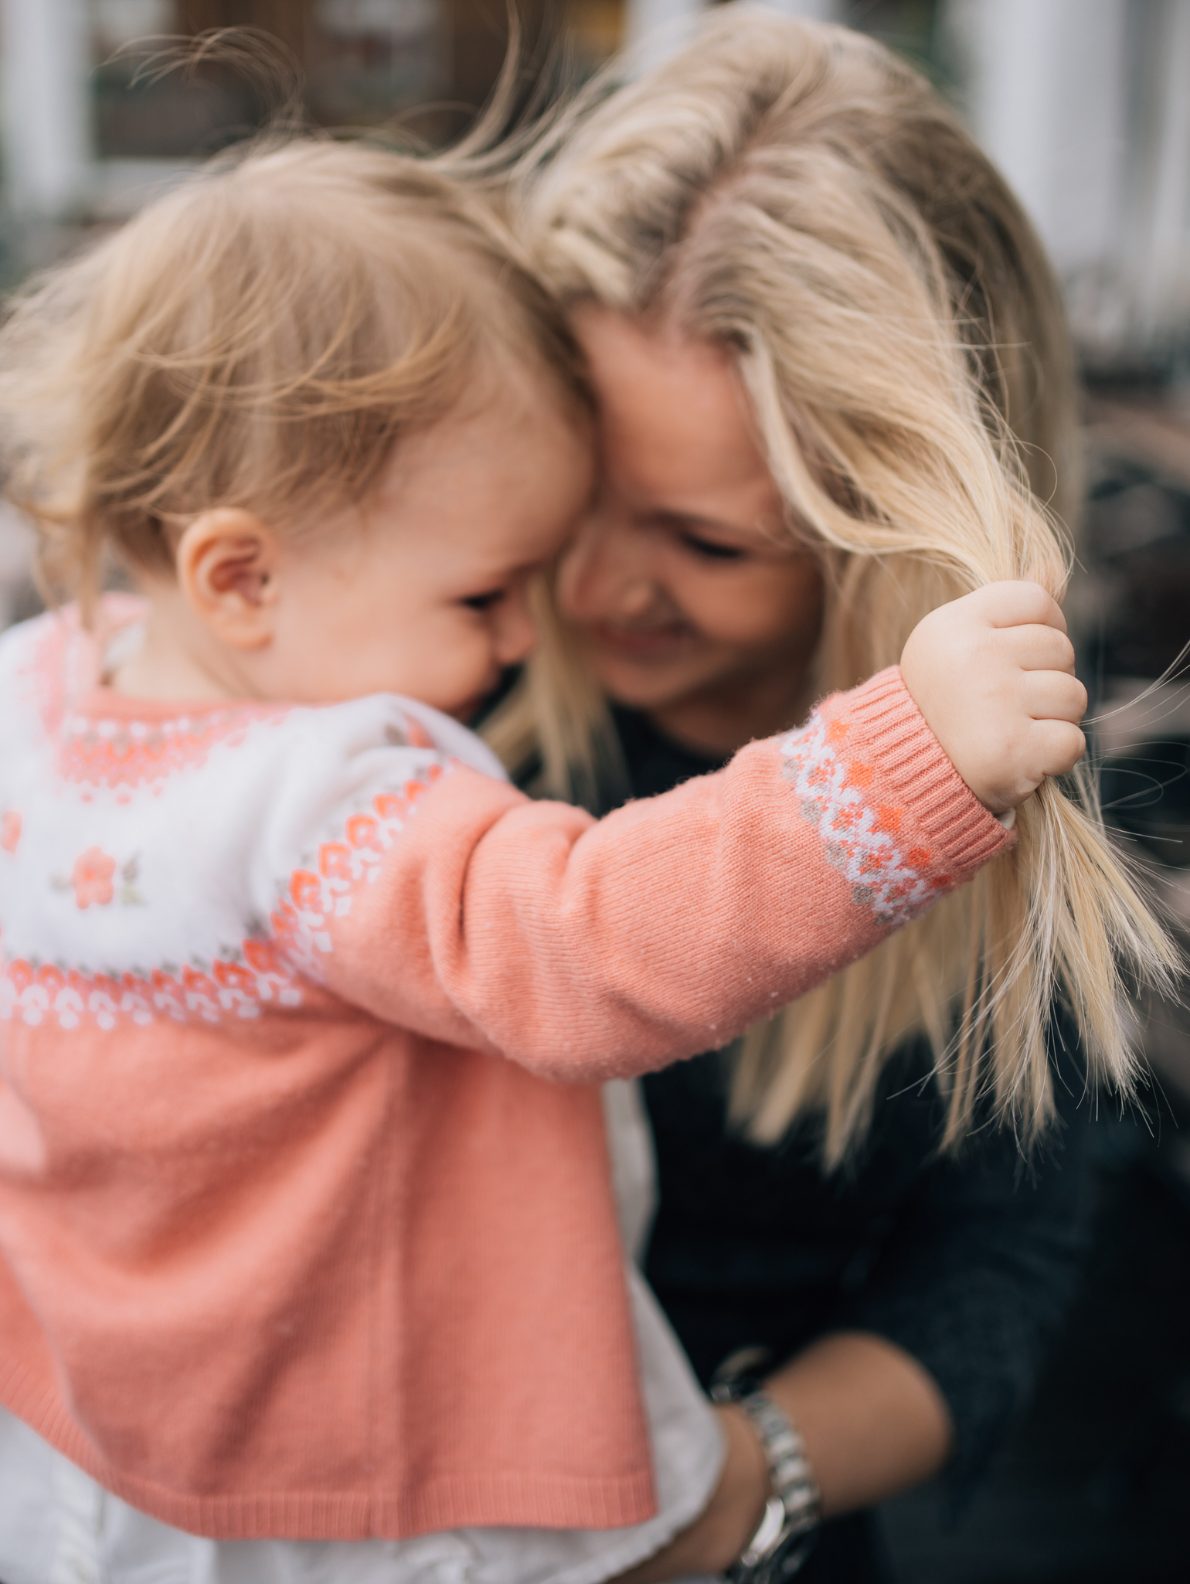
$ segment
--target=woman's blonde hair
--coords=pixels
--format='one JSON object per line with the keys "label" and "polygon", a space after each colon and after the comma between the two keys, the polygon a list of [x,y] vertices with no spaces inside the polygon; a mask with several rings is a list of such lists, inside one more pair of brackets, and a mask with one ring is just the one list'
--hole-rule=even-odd
{"label": "woman's blonde hair", "polygon": [[[1071,364],[1057,291],[1038,242],[1008,188],[925,79],[882,47],[851,31],[733,6],[709,16],[691,44],[637,82],[598,81],[555,121],[518,170],[520,224],[547,282],[569,305],[591,302],[732,348],[795,541],[815,547],[825,573],[826,614],[815,679],[821,693],[849,687],[898,658],[909,631],[930,608],[994,579],[1029,577],[1060,593],[1072,562],[1066,529],[1080,496]],[[1053,1114],[1045,1035],[1055,991],[1069,1002],[1092,1075],[1128,1089],[1135,1071],[1124,1018],[1126,976],[1169,981],[1175,952],[1107,840],[1088,774],[1047,784],[1019,810],[1016,851],[744,1042],[734,1079],[733,1108],[758,1140],[774,1140],[807,1109],[825,1113],[824,1158],[836,1164],[865,1132],[885,1057],[911,1034],[925,1034],[948,1111],[943,1144],[955,1146],[987,1103],[1029,1141]],[[556,631],[526,692],[555,789],[586,785],[609,739],[607,717]],[[496,744],[516,754],[530,720],[523,700],[496,726]]]}
{"label": "woman's blonde hair", "polygon": [[457,175],[451,154],[422,157],[358,140],[278,133],[218,157],[80,255],[34,280],[12,301],[0,337],[0,443],[6,492],[40,528],[43,569],[53,590],[92,602],[107,554],[134,570],[172,570],[171,528],[212,506],[241,506],[280,527],[312,528],[329,512],[365,497],[403,437],[448,415],[466,398],[498,400],[497,379],[512,383],[525,370],[546,375],[578,409],[586,400],[580,362],[564,318],[523,257],[520,245],[484,196]]}

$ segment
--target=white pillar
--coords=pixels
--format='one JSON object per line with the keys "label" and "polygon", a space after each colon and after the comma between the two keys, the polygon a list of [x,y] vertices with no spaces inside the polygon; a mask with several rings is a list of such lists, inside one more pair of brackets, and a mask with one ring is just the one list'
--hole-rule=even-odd
{"label": "white pillar", "polygon": [[1068,272],[1099,264],[1112,248],[1127,135],[1126,0],[953,0],[949,10],[964,45],[970,70],[968,113],[975,135],[1000,168],[1032,216],[1060,268]]}
{"label": "white pillar", "polygon": [[1190,67],[1190,0],[1163,0],[1150,40],[1152,75],[1147,101],[1150,117],[1147,171],[1132,244],[1130,276],[1134,322],[1139,341],[1155,345],[1171,335],[1185,336],[1190,317],[1190,94],[1186,85]]}
{"label": "white pillar", "polygon": [[9,201],[18,214],[52,218],[66,212],[83,192],[92,154],[87,86],[90,67],[86,0],[0,0],[0,24],[2,28],[2,120]]}
{"label": "white pillar", "polygon": [[1190,97],[1185,86],[1190,65],[1190,0],[995,0],[950,0],[949,15],[966,50],[969,78],[968,110],[975,133],[1025,203],[1066,283],[1075,328],[1088,351],[1107,358],[1159,352],[1171,335],[1182,335],[1190,312]]}
{"label": "white pillar", "polygon": [[765,0],[768,8],[789,16],[821,21],[830,21],[841,20],[839,0]]}
{"label": "white pillar", "polygon": [[705,0],[628,0],[625,33],[626,48],[631,52],[637,69],[643,71],[660,62],[680,45],[694,19],[706,8]]}

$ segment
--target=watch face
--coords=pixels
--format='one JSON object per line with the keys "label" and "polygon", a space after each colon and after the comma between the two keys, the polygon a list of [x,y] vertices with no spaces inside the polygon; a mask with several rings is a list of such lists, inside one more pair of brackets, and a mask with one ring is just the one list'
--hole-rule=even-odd
{"label": "watch face", "polygon": [[770,1554],[750,1563],[743,1558],[727,1575],[732,1584],[784,1584],[799,1574],[814,1546],[816,1534],[812,1532],[795,1535],[777,1545]]}
{"label": "watch face", "polygon": [[794,1536],[775,1555],[770,1565],[771,1570],[763,1579],[763,1584],[785,1584],[786,1580],[792,1579],[799,1573],[814,1547],[815,1535],[811,1533]]}

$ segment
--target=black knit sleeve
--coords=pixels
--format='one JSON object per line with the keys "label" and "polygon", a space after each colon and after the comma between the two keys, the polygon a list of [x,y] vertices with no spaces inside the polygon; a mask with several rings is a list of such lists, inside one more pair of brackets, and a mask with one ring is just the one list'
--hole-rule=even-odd
{"label": "black knit sleeve", "polygon": [[1047,1348],[1057,1334],[1074,1291],[1090,1231],[1089,1105],[1072,1055],[1070,1027],[1056,1020],[1053,1037],[1060,1121],[1026,1162],[1010,1132],[988,1127],[955,1158],[937,1160],[921,1173],[912,1197],[896,1219],[867,1280],[840,1317],[846,1325],[883,1336],[918,1360],[936,1381],[951,1411],[957,1442],[945,1479],[952,1503],[962,1504],[1003,1434],[1032,1391]]}

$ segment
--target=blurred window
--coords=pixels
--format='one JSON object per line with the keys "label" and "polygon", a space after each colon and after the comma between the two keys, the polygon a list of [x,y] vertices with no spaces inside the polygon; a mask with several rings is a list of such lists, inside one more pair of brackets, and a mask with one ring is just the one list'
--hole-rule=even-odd
{"label": "blurred window", "polygon": [[[175,161],[198,157],[261,126],[286,85],[285,53],[300,67],[307,111],[316,122],[332,126],[371,124],[449,91],[448,7],[431,0],[302,0],[284,7],[262,0],[232,5],[188,0],[93,0],[90,6],[94,151],[98,159]],[[151,63],[156,40],[163,46],[207,29],[230,26],[260,29],[277,40],[278,69],[249,73],[232,61],[203,63],[191,76],[155,75]]]}
{"label": "blurred window", "polygon": [[[93,152],[98,161],[184,161],[200,157],[262,126],[285,87],[285,55],[300,68],[305,109],[315,123],[333,127],[375,125],[420,105],[449,107],[451,113],[432,117],[420,130],[445,135],[491,93],[508,41],[501,9],[485,0],[235,0],[92,0],[88,5]],[[520,0],[518,7],[527,52],[537,61],[565,31],[573,64],[585,75],[623,40],[625,0]],[[254,28],[278,41],[278,69],[248,72],[231,60],[204,62],[191,74],[153,72],[152,53],[207,30],[223,27]]]}

